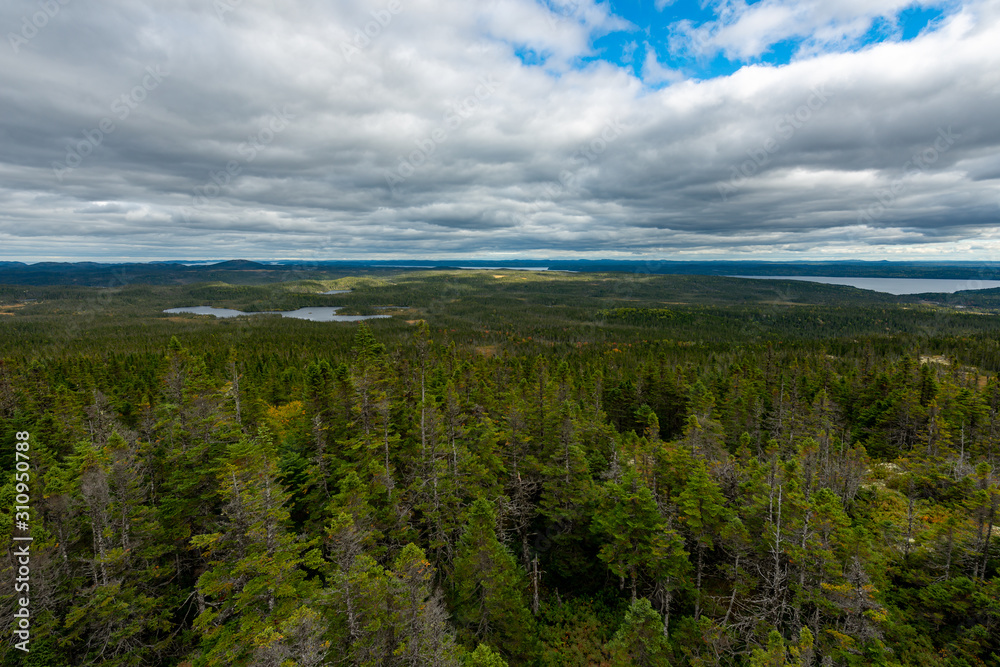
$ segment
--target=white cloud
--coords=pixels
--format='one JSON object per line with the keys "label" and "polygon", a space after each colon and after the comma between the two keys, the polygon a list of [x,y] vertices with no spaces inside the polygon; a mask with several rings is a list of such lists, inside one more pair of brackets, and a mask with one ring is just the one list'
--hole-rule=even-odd
{"label": "white cloud", "polygon": [[729,58],[738,60],[753,59],[766,53],[773,45],[786,40],[800,42],[800,54],[810,54],[833,50],[844,50],[855,45],[870,30],[877,19],[882,19],[894,25],[898,15],[902,10],[913,7],[955,8],[953,0],[814,0],[769,0],[748,4],[743,0],[720,0],[716,7],[718,19],[696,26],[689,22],[678,23],[675,38],[675,47],[706,55],[721,51]]}
{"label": "white cloud", "polygon": [[[219,21],[210,3],[109,1],[100,16],[71,3],[19,53],[0,51],[0,257],[321,257],[469,254],[502,250],[513,254],[722,253],[879,253],[953,247],[995,232],[1000,138],[1000,16],[989,5],[971,5],[954,14],[942,28],[907,42],[881,44],[855,52],[805,57],[786,67],[748,66],[733,75],[704,81],[681,80],[646,48],[640,80],[623,68],[599,60],[582,69],[572,64],[591,53],[591,35],[620,25],[604,3],[582,3],[573,11],[552,12],[529,0],[499,0],[486,6],[456,1],[400,0],[401,9],[348,59],[343,49],[388,6],[388,1],[298,4],[281,10],[247,0]],[[140,83],[147,67],[160,64],[170,75],[121,121],[111,111],[113,101]],[[60,182],[53,171],[108,116],[117,124]],[[906,162],[933,145],[940,129],[950,127],[960,136],[925,169],[908,175]],[[859,225],[859,211],[899,182],[889,206],[869,222]],[[547,67],[526,66],[513,53],[516,44],[550,54]],[[27,3],[0,7],[0,25],[18,25]],[[281,131],[266,132],[276,106],[292,115]],[[404,162],[413,170],[392,190],[385,179]],[[645,84],[670,81],[658,91]]]}
{"label": "white cloud", "polygon": [[642,69],[642,78],[645,83],[654,85],[665,83],[673,83],[684,79],[683,73],[663,65],[658,60],[655,50],[647,44],[645,46],[646,51]]}

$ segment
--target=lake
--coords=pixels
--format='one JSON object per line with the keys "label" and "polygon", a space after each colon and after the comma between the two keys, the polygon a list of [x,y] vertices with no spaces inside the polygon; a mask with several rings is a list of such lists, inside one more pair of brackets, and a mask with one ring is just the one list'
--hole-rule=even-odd
{"label": "lake", "polygon": [[927,293],[953,293],[958,291],[1000,288],[1000,281],[994,280],[959,279],[916,279],[894,278],[850,277],[803,276],[759,276],[736,275],[728,277],[751,279],[780,280],[794,280],[855,287],[857,288],[896,295],[905,295]]}
{"label": "lake", "polygon": [[252,313],[229,309],[205,306],[174,308],[163,311],[164,313],[173,314],[184,313],[202,315],[213,315],[220,318],[228,318],[246,315],[269,314],[278,314],[283,317],[307,320],[317,322],[352,322],[371,319],[391,318],[389,315],[371,315],[367,316],[337,315],[336,313],[342,307],[312,307],[302,308],[292,311],[272,311]]}

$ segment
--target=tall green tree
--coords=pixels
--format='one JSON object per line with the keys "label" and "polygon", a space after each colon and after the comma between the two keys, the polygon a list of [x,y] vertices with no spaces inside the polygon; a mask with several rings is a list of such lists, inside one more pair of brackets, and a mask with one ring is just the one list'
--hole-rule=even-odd
{"label": "tall green tree", "polygon": [[307,579],[305,567],[318,568],[321,563],[320,554],[314,543],[302,541],[288,530],[287,492],[280,485],[273,443],[265,432],[252,439],[244,437],[229,447],[218,473],[219,493],[223,503],[223,513],[217,532],[195,536],[190,542],[204,555],[206,568],[196,583],[200,612],[193,626],[202,638],[205,665],[230,665],[247,664],[256,648],[270,644],[272,625],[288,617],[315,593],[315,585]]}
{"label": "tall green tree", "polygon": [[619,578],[622,586],[628,578],[633,602],[637,597],[637,585],[643,574],[652,582],[681,575],[687,564],[686,555],[681,546],[682,541],[677,533],[669,528],[660,513],[651,490],[640,482],[635,471],[629,470],[620,484],[610,481],[603,485],[593,520],[593,528],[603,542],[598,555],[612,573]]}
{"label": "tall green tree", "polygon": [[608,647],[612,656],[611,666],[616,667],[667,667],[671,664],[669,659],[670,655],[669,643],[662,633],[663,622],[659,615],[653,608],[649,600],[644,597],[633,600],[620,627]]}
{"label": "tall green tree", "polygon": [[699,619],[702,608],[702,584],[705,552],[713,548],[716,537],[721,534],[723,527],[733,516],[726,506],[724,497],[716,482],[711,477],[703,461],[696,464],[692,470],[687,482],[676,498],[679,517],[694,546],[694,550],[697,556],[695,569],[696,579],[696,593],[694,614],[695,620]]}
{"label": "tall green tree", "polygon": [[495,514],[489,502],[479,498],[470,507],[465,531],[460,539],[454,565],[454,618],[460,629],[460,635],[467,645],[483,642],[509,656],[524,660],[530,653],[533,620],[524,598],[524,592],[527,588],[524,574],[520,570],[512,554],[497,538],[495,530]]}

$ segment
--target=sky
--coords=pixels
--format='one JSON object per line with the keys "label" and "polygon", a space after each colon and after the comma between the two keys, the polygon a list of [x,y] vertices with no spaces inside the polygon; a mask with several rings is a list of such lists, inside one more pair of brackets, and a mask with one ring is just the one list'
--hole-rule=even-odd
{"label": "sky", "polygon": [[827,259],[1000,260],[1000,1],[816,0],[478,0],[301,0],[6,0],[0,11],[0,260],[133,261],[176,259],[555,258],[817,260]]}

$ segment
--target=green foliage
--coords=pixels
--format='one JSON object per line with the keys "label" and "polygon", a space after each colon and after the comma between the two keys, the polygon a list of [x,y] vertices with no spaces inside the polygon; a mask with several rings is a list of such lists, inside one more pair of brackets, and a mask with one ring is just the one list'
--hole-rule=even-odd
{"label": "green foliage", "polygon": [[223,517],[218,532],[193,536],[191,544],[202,552],[208,568],[198,579],[197,592],[209,605],[194,621],[193,628],[202,635],[206,664],[238,664],[244,662],[250,652],[273,644],[271,625],[291,616],[313,588],[306,578],[304,568],[320,566],[319,551],[288,532],[287,494],[278,481],[273,446],[267,434],[262,432],[256,439],[243,438],[229,448],[218,475]]}
{"label": "green foliage", "polygon": [[622,581],[629,580],[633,599],[635,600],[639,576],[645,575],[656,581],[681,576],[687,568],[688,564],[679,536],[668,527],[657,506],[654,494],[637,480],[635,473],[628,473],[621,484],[611,482],[605,483],[593,521],[594,530],[601,536],[603,542],[598,555],[612,573]]}
{"label": "green foliage", "polygon": [[665,308],[616,308],[597,311],[597,318],[609,321],[621,321],[638,325],[653,325],[667,322],[675,318],[675,313]]}
{"label": "green foliage", "polygon": [[639,667],[667,667],[670,663],[669,658],[670,652],[668,643],[664,634],[662,618],[652,607],[648,599],[639,597],[632,603],[627,612],[624,621],[615,634],[608,647],[612,656],[611,665],[618,667],[634,666]]}
{"label": "green foliage", "polygon": [[463,663],[467,667],[507,667],[507,662],[503,659],[501,655],[493,650],[488,646],[484,644],[479,644],[474,651],[471,652]]}
{"label": "green foliage", "polygon": [[508,655],[522,659],[531,651],[530,640],[533,622],[523,597],[526,582],[511,553],[498,541],[495,531],[495,514],[487,500],[480,498],[474,502],[469,511],[467,525],[459,543],[454,565],[454,597],[455,620],[466,643],[484,642]]}
{"label": "green foliage", "polygon": [[538,629],[540,643],[538,662],[545,667],[568,667],[579,665],[599,664],[607,659],[606,643],[610,637],[613,622],[611,614],[585,599],[576,598],[544,605],[541,611]]}
{"label": "green foliage", "polygon": [[774,630],[769,633],[766,648],[754,648],[747,667],[806,667],[813,664],[813,636],[809,628],[803,627],[799,634],[799,639],[797,643],[786,647],[786,643],[781,634]]}
{"label": "green foliage", "polygon": [[[0,325],[0,530],[12,534],[19,473],[31,478],[33,649],[28,657],[0,648],[0,664],[251,665],[667,664],[690,665],[984,665],[1000,661],[1000,486],[995,459],[1000,420],[1000,347],[995,313],[974,314],[826,286],[800,286],[776,299],[774,285],[725,278],[446,271],[263,285],[132,285],[111,290],[47,286]],[[160,309],[205,301],[248,310],[333,304],[361,313],[392,304],[398,317],[355,325],[261,317],[230,320],[163,316]],[[0,607],[12,608],[16,561],[10,541],[0,565]],[[19,472],[12,444],[18,431],[31,431],[30,464]],[[0,300],[24,297],[0,287]],[[351,294],[315,293],[350,286]]]}

